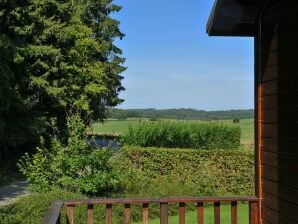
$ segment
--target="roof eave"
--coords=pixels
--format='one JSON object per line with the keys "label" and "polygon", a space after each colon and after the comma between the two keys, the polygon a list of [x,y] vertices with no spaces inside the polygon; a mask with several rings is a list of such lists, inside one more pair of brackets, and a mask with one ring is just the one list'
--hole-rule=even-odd
{"label": "roof eave", "polygon": [[216,0],[214,4],[210,15],[207,24],[206,30],[209,36],[255,36],[256,32],[256,24],[257,16],[259,12],[259,8],[258,5],[246,7],[240,4],[241,0],[229,1],[229,5],[226,0]]}

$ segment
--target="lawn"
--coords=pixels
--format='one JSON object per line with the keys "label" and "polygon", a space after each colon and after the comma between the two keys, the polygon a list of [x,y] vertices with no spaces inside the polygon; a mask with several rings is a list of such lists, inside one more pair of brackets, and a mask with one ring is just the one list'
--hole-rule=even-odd
{"label": "lawn", "polygon": [[[124,134],[128,131],[129,125],[134,126],[138,125],[139,121],[139,119],[133,119],[129,120],[125,120],[121,121],[115,120],[108,120],[103,123],[94,123],[92,126],[93,132],[98,133],[111,133]],[[241,142],[242,144],[252,146],[254,142],[254,120],[252,119],[243,119],[240,121],[241,135]],[[192,120],[188,120],[184,122],[188,122],[193,123],[198,122],[206,122],[204,121]],[[223,121],[219,121],[217,122],[232,123],[232,121],[230,120],[225,120]]]}
{"label": "lawn", "polygon": [[[248,209],[248,205],[246,204],[239,204],[237,209],[238,215],[238,223],[244,224],[248,224],[249,215]],[[231,222],[231,212],[230,205],[226,204],[225,204],[221,206],[221,224],[230,224]],[[204,223],[207,224],[213,224],[214,222],[213,207],[205,207],[204,210]],[[196,211],[190,211],[186,213],[186,223],[197,223],[197,215]],[[178,215],[176,216],[170,216],[169,218],[169,222],[170,224],[174,224],[179,223],[179,217]],[[148,221],[151,224],[158,224],[160,223],[159,219],[153,219]],[[132,224],[140,224],[143,222],[135,222]]]}

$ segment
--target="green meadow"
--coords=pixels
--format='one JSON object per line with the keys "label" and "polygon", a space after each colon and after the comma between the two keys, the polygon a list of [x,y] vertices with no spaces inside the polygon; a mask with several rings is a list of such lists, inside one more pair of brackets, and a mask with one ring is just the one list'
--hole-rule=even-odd
{"label": "green meadow", "polygon": [[[93,123],[92,128],[93,132],[96,133],[121,134],[119,135],[124,134],[128,131],[130,125],[131,126],[137,126],[139,123],[139,119],[132,119],[128,120],[120,120],[122,121],[116,120],[107,120],[103,123],[97,122],[99,123]],[[241,144],[251,146],[253,146],[254,142],[254,120],[252,119],[242,119],[241,121],[240,119],[241,137]],[[210,121],[190,120],[186,120],[182,122],[192,123],[205,122],[210,122]],[[232,120],[221,120],[219,121],[213,121],[211,122],[216,122],[231,123],[232,125]],[[175,121],[177,120],[172,120]]]}
{"label": "green meadow", "polygon": [[[243,203],[244,204],[238,204],[237,209],[238,216],[237,219],[238,223],[244,224],[248,224],[248,216],[249,212],[248,209],[248,205]],[[230,224],[231,222],[231,209],[230,205],[226,204],[222,204],[224,205],[221,205],[221,212],[220,223],[223,224]],[[203,214],[204,219],[204,223],[209,224],[213,224],[214,222],[214,213],[212,205],[204,208],[204,216]],[[197,223],[197,212],[195,211],[190,211],[186,213],[185,219],[186,223]],[[174,224],[179,223],[179,215],[175,215],[177,216],[169,216],[169,223]],[[149,220],[149,224],[159,224],[160,222],[161,221],[158,218]],[[132,224],[140,224],[143,222],[135,222]]]}

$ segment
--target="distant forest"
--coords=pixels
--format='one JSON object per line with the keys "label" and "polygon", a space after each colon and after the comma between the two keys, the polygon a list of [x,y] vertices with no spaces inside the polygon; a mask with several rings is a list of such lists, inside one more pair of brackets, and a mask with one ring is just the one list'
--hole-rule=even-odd
{"label": "distant forest", "polygon": [[192,109],[163,109],[159,110],[155,109],[120,109],[112,108],[108,110],[107,118],[113,119],[124,120],[128,118],[138,118],[161,119],[167,119],[190,120],[213,120],[232,119],[236,118],[241,119],[245,119],[254,118],[254,109],[242,110],[234,110],[212,111],[208,111]]}

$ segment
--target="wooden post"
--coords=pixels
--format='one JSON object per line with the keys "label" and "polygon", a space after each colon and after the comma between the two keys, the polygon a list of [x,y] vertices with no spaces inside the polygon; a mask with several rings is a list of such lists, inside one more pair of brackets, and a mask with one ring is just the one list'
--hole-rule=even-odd
{"label": "wooden post", "polygon": [[168,224],[168,203],[160,203],[160,224]]}
{"label": "wooden post", "polygon": [[143,206],[143,224],[149,224],[149,216],[148,205],[149,207],[148,203],[144,203]]}
{"label": "wooden post", "polygon": [[203,220],[204,216],[203,211],[204,207],[203,206],[203,202],[198,202],[197,205],[197,218],[198,224],[203,224],[204,221]]}
{"label": "wooden post", "polygon": [[220,224],[220,202],[214,202],[214,224]]}
{"label": "wooden post", "polygon": [[131,222],[130,218],[131,214],[130,204],[125,204],[124,207],[125,207],[124,210],[124,224],[130,224],[130,220]]}
{"label": "wooden post", "polygon": [[67,208],[67,216],[66,223],[69,224],[74,224],[74,205],[68,205]]}
{"label": "wooden post", "polygon": [[231,224],[237,224],[237,201],[233,201],[232,203],[231,201]]}
{"label": "wooden post", "polygon": [[253,202],[249,202],[249,224],[258,224],[258,202],[254,201]]}
{"label": "wooden post", "polygon": [[185,224],[185,204],[184,202],[180,202],[179,205],[179,224]]}
{"label": "wooden post", "polygon": [[88,215],[87,220],[87,224],[94,224],[94,209],[92,204],[88,204],[87,207],[87,215],[88,213],[87,217]]}
{"label": "wooden post", "polygon": [[106,224],[112,224],[112,205],[110,204],[106,204]]}

